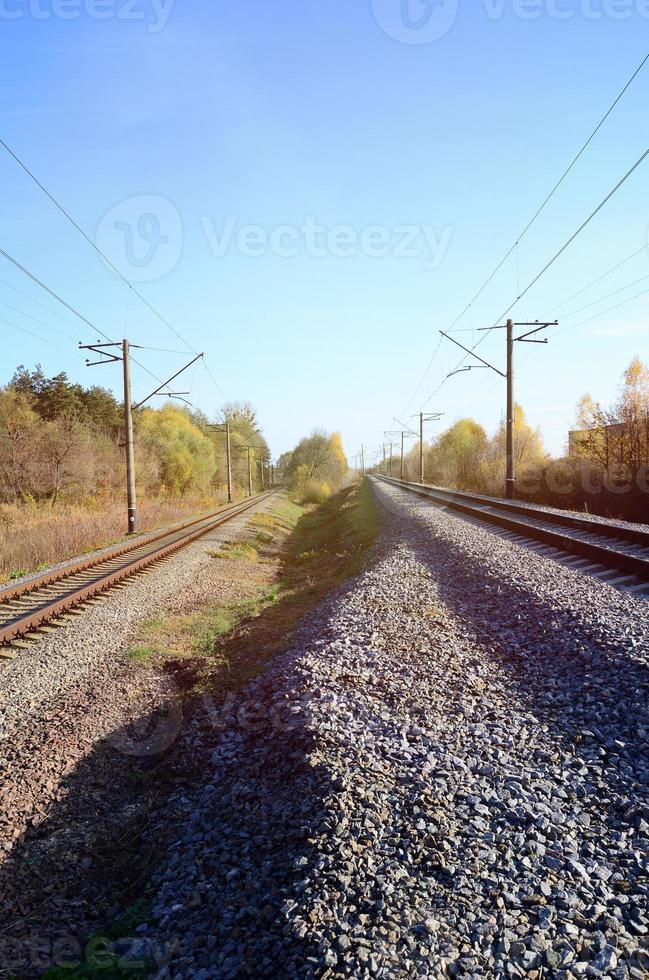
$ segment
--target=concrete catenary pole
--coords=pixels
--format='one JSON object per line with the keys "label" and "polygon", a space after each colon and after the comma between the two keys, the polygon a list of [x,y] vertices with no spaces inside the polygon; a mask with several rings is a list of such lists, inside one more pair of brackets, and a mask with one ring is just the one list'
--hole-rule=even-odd
{"label": "concrete catenary pole", "polygon": [[507,444],[506,449],[507,458],[506,463],[506,479],[505,494],[507,499],[514,499],[515,495],[514,422],[514,385],[513,362],[513,347],[514,343],[513,332],[513,321],[509,319],[506,326],[507,346],[507,395],[506,418],[507,431],[506,440]]}
{"label": "concrete catenary pole", "polygon": [[226,419],[225,425],[226,439],[227,474],[227,486],[228,502],[232,502],[232,472],[231,449],[231,443],[230,424],[229,419]]}
{"label": "concrete catenary pole", "polygon": [[124,397],[125,437],[126,461],[128,525],[127,533],[131,534],[135,532],[137,527],[136,502],[135,470],[131,391],[129,346],[128,339],[124,339],[122,342]]}

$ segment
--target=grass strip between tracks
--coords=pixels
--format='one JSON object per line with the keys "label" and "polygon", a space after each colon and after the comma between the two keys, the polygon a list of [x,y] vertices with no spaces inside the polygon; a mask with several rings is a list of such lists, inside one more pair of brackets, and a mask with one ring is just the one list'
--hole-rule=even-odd
{"label": "grass strip between tracks", "polygon": [[251,517],[245,539],[223,545],[209,555],[225,563],[224,576],[235,575],[242,565],[249,566],[245,577],[248,594],[242,599],[225,604],[206,601],[187,614],[154,618],[142,624],[129,654],[132,660],[148,666],[161,667],[174,674],[181,688],[194,693],[207,689],[229,692],[241,688],[287,645],[288,637],[303,615],[333,589],[360,570],[366,552],[378,533],[380,517],[368,482],[347,487],[318,507],[303,508],[283,497],[274,502],[270,511]]}

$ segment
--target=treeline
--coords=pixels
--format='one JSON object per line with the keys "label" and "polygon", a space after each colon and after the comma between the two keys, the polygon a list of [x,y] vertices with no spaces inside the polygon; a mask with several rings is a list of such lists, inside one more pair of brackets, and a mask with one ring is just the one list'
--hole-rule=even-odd
{"label": "treeline", "polygon": [[[33,372],[20,365],[8,385],[0,390],[0,503],[95,504],[103,499],[113,501],[123,495],[125,482],[123,406],[108,390],[71,383],[64,372],[48,379],[38,366]],[[137,490],[143,495],[170,498],[189,496],[224,499],[227,479],[224,433],[212,427],[204,414],[168,403],[158,409],[145,407],[134,412],[136,475]],[[243,496],[248,487],[248,446],[253,446],[253,489],[261,488],[261,461],[270,455],[253,409],[245,403],[227,405],[219,422],[230,421],[234,491]]]}
{"label": "treeline", "polygon": [[348,466],[339,432],[331,434],[318,430],[299,442],[295,449],[281,456],[277,466],[278,476],[295,499],[302,503],[322,503],[334,492],[340,488],[348,473]]}
{"label": "treeline", "polygon": [[[577,406],[577,429],[570,434],[570,442],[561,458],[553,459],[545,451],[540,431],[530,427],[520,406],[515,406],[515,427],[516,494],[519,498],[565,509],[585,510],[596,514],[646,522],[649,516],[649,369],[636,357],[624,373],[617,398],[611,406],[604,406],[585,394]],[[476,420],[465,417],[424,447],[425,482],[459,489],[503,495],[506,461],[506,427],[503,421],[491,439]],[[418,443],[404,459],[404,477],[418,482],[420,460]],[[400,476],[400,458],[392,457],[393,476]],[[387,472],[390,466],[387,462],[379,468]]]}
{"label": "treeline", "polygon": [[[465,418],[458,421],[430,443],[424,445],[424,482],[461,489],[497,494],[502,493],[505,476],[506,442],[506,425],[502,422],[491,440],[482,426],[472,418]],[[519,476],[530,471],[547,460],[540,431],[529,426],[521,407],[516,404],[514,417],[516,463]],[[404,458],[404,478],[413,481],[420,481],[420,453],[418,442]],[[392,455],[392,476],[400,476],[400,456]],[[391,470],[388,458],[380,468],[385,471]]]}

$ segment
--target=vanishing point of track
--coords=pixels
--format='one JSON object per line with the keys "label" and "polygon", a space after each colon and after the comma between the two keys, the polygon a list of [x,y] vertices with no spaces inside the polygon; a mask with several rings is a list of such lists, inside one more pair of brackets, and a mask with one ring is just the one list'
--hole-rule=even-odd
{"label": "vanishing point of track", "polygon": [[256,506],[275,491],[271,490],[254,497],[164,531],[142,536],[88,559],[70,564],[17,585],[0,591],[0,656],[12,656],[10,644],[112,587],[157,561],[170,555],[221,525]]}

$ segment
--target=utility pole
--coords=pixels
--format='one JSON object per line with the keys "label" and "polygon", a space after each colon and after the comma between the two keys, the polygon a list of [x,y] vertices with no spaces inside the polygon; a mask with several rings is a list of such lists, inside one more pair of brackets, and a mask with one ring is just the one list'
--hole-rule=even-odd
{"label": "utility pole", "polygon": [[[400,435],[400,479],[404,481],[404,466],[405,462],[404,455],[404,441],[406,437],[416,437],[417,435],[410,427],[394,416],[394,419],[402,428],[396,432]],[[386,432],[387,435],[392,435],[395,433],[390,433]]]}
{"label": "utility pole", "polygon": [[132,412],[129,346],[128,339],[122,339],[122,350],[124,389],[125,433],[126,468],[127,486],[128,533],[134,533],[136,529],[136,502],[135,469]]}
{"label": "utility pole", "polygon": [[226,462],[227,484],[227,499],[228,503],[232,502],[233,497],[232,480],[231,442],[230,423],[227,417],[223,424],[210,424],[209,428],[225,433],[226,439]]}
{"label": "utility pole", "polygon": [[263,493],[265,489],[264,476],[264,461],[262,457],[259,460],[260,465],[261,487],[261,492]]}
{"label": "utility pole", "polygon": [[229,418],[226,418],[225,426],[226,438],[227,480],[228,503],[232,501],[232,476],[231,453],[231,439]]}
{"label": "utility pole", "polygon": [[507,455],[505,489],[506,499],[513,500],[515,496],[515,470],[514,447],[514,387],[513,364],[513,348],[514,344],[513,329],[513,319],[508,319],[506,324],[507,372],[506,437],[506,451]]}
{"label": "utility pole", "polygon": [[433,413],[426,415],[421,411],[419,414],[419,460],[420,482],[423,486],[424,482],[424,423],[430,421],[436,421],[442,417],[443,413]]}
{"label": "utility pole", "polygon": [[[487,367],[506,379],[507,385],[506,420],[506,466],[505,495],[507,499],[515,499],[515,462],[514,399],[514,343],[520,342],[548,344],[547,338],[541,339],[532,338],[535,334],[552,326],[558,326],[558,320],[552,321],[516,322],[508,319],[506,325],[478,329],[489,332],[493,329],[506,329],[506,357],[507,363],[506,374],[442,331],[440,333],[481,363],[460,367],[447,376],[468,371],[476,367]],[[532,327],[532,329],[517,337],[514,336],[514,327]]]}
{"label": "utility pole", "polygon": [[255,448],[254,446],[246,445],[240,445],[238,449],[244,450],[248,452],[248,496],[252,498],[252,458],[250,454],[251,450]]}
{"label": "utility pole", "polygon": [[361,468],[363,479],[365,476],[365,463],[364,448],[364,444],[362,444],[361,447]]}
{"label": "utility pole", "polygon": [[[152,393],[135,405],[132,404],[130,369],[130,348],[140,346],[130,344],[126,338],[120,342],[113,342],[89,344],[79,344],[79,349],[90,350],[100,355],[100,360],[92,362],[86,359],[87,367],[122,361],[123,367],[125,444],[127,488],[127,534],[133,534],[137,529],[137,515],[135,473],[133,420],[133,411],[146,403],[149,399],[158,394],[163,394],[169,397],[179,397],[180,393],[162,391],[176,378],[202,357],[202,353],[198,355],[166,381],[160,384]],[[121,356],[113,352],[112,348],[121,348]]]}

